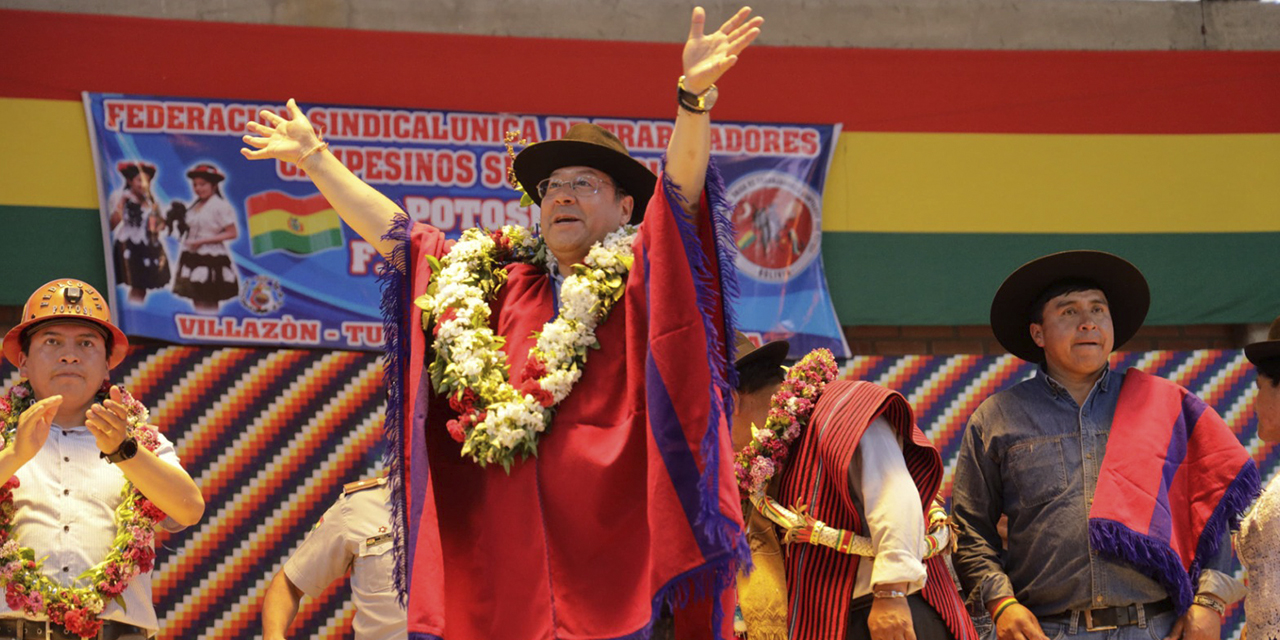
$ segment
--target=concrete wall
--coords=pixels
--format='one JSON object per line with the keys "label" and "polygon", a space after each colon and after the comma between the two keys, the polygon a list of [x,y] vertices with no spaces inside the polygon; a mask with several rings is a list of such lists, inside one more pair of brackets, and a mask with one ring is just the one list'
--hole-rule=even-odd
{"label": "concrete wall", "polygon": [[[1072,0],[760,0],[752,6],[770,22],[760,44],[779,46],[971,49],[1181,50],[1280,50],[1280,4],[1248,1]],[[692,2],[665,0],[128,0],[0,0],[3,8],[267,24],[486,35],[671,42],[683,41]],[[739,0],[708,0],[703,4],[716,24],[739,6]]]}

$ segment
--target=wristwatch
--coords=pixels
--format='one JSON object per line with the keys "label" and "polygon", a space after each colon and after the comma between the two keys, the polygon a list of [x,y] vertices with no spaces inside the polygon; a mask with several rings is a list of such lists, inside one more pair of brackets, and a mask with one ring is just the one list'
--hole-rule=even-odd
{"label": "wristwatch", "polygon": [[711,110],[715,103],[718,96],[718,88],[713,84],[701,93],[694,93],[685,88],[684,83],[685,76],[680,76],[678,83],[678,102],[681,108],[691,113],[702,114]]}
{"label": "wristwatch", "polygon": [[132,437],[128,437],[122,441],[118,449],[114,453],[108,454],[100,451],[100,458],[107,460],[109,463],[114,464],[132,459],[138,453],[138,442]]}

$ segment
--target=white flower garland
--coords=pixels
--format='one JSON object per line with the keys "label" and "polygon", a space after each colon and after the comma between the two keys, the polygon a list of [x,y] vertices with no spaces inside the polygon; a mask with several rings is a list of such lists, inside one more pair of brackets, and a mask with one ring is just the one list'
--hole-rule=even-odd
{"label": "white flower garland", "polygon": [[623,226],[592,246],[582,265],[574,265],[574,272],[561,283],[560,314],[538,331],[525,368],[525,381],[518,390],[509,380],[509,365],[501,348],[506,341],[489,327],[490,303],[507,278],[506,265],[516,262],[549,264],[543,241],[523,227],[505,226],[497,232],[469,229],[440,261],[429,257],[435,275],[425,294],[414,301],[423,311],[423,329],[434,332],[433,346],[435,358],[428,368],[433,385],[460,415],[447,423],[451,435],[463,444],[462,453],[482,465],[497,463],[509,472],[516,455],[536,455],[537,439],[550,423],[555,407],[569,394],[582,375],[588,348],[599,348],[594,332],[624,293],[624,278],[633,265],[634,226]]}

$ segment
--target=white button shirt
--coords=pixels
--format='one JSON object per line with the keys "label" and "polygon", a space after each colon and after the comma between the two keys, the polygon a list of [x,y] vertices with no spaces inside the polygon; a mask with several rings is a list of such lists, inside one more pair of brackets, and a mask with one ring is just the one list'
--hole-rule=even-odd
{"label": "white button shirt", "polygon": [[[100,458],[94,435],[84,426],[65,428],[54,424],[41,451],[15,473],[21,484],[13,493],[16,510],[13,520],[13,537],[22,545],[34,549],[36,559],[44,558],[43,573],[60,585],[68,586],[82,573],[104,559],[116,538],[115,510],[121,501],[121,491],[126,479],[118,467]],[[135,576],[122,595],[128,612],[112,602],[107,603],[99,618],[143,627],[153,634],[159,629],[152,598],[150,572]],[[161,433],[155,454],[167,463],[180,467],[180,462],[172,444]],[[0,597],[0,618],[26,618],[23,612],[13,612]],[[161,525],[167,531],[178,531],[184,527],[167,518]]]}
{"label": "white button shirt", "polygon": [[901,438],[884,417],[877,417],[868,427],[858,443],[850,474],[851,487],[865,506],[866,530],[876,552],[875,558],[863,557],[860,561],[853,594],[854,599],[871,594],[873,585],[902,582],[908,583],[908,594],[922,589],[928,575],[921,559],[927,551],[926,532],[919,491],[908,470],[903,456]]}

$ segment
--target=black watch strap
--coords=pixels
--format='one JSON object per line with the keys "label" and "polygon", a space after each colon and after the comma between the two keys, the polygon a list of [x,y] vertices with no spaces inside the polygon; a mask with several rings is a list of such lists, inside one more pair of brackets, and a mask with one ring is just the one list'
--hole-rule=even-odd
{"label": "black watch strap", "polygon": [[132,459],[138,453],[138,445],[136,440],[132,437],[128,437],[122,441],[118,449],[114,452],[110,454],[100,452],[100,458],[107,460],[109,463],[114,464]]}

